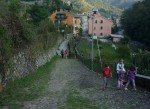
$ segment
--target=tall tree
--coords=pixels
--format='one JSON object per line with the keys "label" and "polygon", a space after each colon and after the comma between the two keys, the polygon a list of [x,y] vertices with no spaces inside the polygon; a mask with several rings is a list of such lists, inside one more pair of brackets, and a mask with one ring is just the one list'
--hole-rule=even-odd
{"label": "tall tree", "polygon": [[150,30],[149,32],[150,24],[150,19],[149,21],[150,17],[150,2],[149,0],[145,0],[141,2],[139,2],[133,5],[133,7],[124,11],[121,18],[121,22],[126,34],[131,37],[131,38],[135,40],[144,42],[146,44],[150,45]]}
{"label": "tall tree", "polygon": [[37,3],[33,5],[28,11],[28,12],[30,15],[34,23],[34,24],[39,25],[37,24],[43,20],[46,20],[44,19],[48,18],[49,12],[47,8],[42,6],[39,6]]}

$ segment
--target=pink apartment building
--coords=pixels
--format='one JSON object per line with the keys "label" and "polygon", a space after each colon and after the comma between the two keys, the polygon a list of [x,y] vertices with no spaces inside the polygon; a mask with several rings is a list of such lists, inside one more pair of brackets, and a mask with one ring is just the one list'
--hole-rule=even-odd
{"label": "pink apartment building", "polygon": [[93,10],[92,16],[91,14],[90,17],[88,21],[88,34],[91,35],[92,35],[96,36],[100,38],[101,36],[101,38],[104,37],[108,37],[111,33],[111,28],[113,23],[112,22],[112,21],[100,15],[101,14],[97,11],[99,10]]}

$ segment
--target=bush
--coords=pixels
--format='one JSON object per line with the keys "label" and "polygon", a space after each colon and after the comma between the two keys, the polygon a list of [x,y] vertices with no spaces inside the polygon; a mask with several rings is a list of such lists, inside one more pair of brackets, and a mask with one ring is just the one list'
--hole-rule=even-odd
{"label": "bush", "polygon": [[119,55],[120,59],[121,58],[129,59],[130,57],[130,52],[129,48],[125,45],[120,45],[117,49],[117,51]]}

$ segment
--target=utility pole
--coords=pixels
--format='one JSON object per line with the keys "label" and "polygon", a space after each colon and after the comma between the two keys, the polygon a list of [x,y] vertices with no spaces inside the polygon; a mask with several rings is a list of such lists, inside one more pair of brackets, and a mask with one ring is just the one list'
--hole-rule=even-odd
{"label": "utility pole", "polygon": [[102,62],[100,50],[98,42],[98,37],[97,39],[97,43],[99,54],[99,56],[101,67],[102,70]]}
{"label": "utility pole", "polygon": [[94,29],[94,14],[93,12],[92,19],[92,72],[93,70],[93,41],[94,31],[93,27]]}

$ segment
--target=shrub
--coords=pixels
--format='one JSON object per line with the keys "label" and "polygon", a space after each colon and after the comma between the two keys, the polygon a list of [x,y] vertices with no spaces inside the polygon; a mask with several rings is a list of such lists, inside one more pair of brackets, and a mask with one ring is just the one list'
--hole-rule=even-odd
{"label": "shrub", "polygon": [[129,48],[125,45],[120,45],[117,49],[117,51],[119,55],[120,58],[125,58],[129,59],[130,57],[130,52]]}

